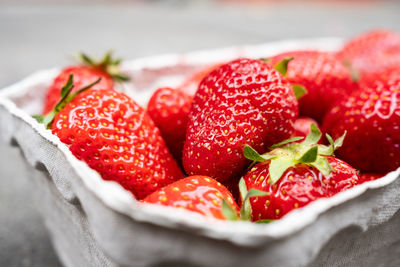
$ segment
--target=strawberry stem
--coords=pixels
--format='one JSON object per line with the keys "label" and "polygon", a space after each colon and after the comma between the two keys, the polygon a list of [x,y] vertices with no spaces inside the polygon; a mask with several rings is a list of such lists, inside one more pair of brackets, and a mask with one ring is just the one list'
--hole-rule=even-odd
{"label": "strawberry stem", "polygon": [[120,72],[119,66],[122,60],[118,58],[117,59],[113,59],[111,50],[110,52],[109,50],[105,55],[102,60],[98,61],[97,61],[93,59],[83,52],[79,54],[80,61],[84,64],[94,68],[99,69],[105,72],[117,81],[123,82],[131,80],[130,79],[130,78]]}
{"label": "strawberry stem", "polygon": [[282,60],[275,65],[274,64],[274,69],[278,71],[282,76],[286,76],[288,67],[288,63],[294,59],[294,57],[287,57]]}
{"label": "strawberry stem", "polygon": [[72,91],[74,87],[73,80],[73,76],[72,73],[69,77],[67,82],[61,90],[61,100],[55,105],[54,109],[45,115],[44,116],[38,115],[33,115],[32,117],[34,118],[40,123],[44,124],[47,129],[49,129],[53,121],[55,116],[69,103],[79,94],[87,90],[96,84],[100,82],[101,78],[102,77],[99,78],[95,81],[71,94]]}
{"label": "strawberry stem", "polygon": [[332,168],[325,156],[333,155],[334,151],[342,145],[346,134],[346,132],[340,137],[334,141],[328,134],[326,136],[331,146],[319,145],[318,142],[322,135],[319,129],[313,124],[310,126],[311,130],[305,140],[300,143],[293,143],[303,138],[301,137],[296,137],[290,138],[272,146],[273,150],[260,156],[258,152],[247,145],[244,148],[244,156],[248,159],[253,161],[251,166],[258,162],[270,161],[269,168],[269,175],[270,183],[273,184],[277,182],[288,168],[296,166],[298,164],[308,164],[318,169],[322,174],[326,176],[330,174],[332,170]]}

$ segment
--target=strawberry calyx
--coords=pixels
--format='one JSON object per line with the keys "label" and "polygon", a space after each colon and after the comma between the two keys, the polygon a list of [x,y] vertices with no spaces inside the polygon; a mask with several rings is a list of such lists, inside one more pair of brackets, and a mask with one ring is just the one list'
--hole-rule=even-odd
{"label": "strawberry calyx", "polygon": [[354,82],[359,82],[360,80],[360,74],[352,65],[350,61],[346,60],[343,63],[343,64],[348,70],[351,76],[351,80]]}
{"label": "strawberry calyx", "polygon": [[286,76],[289,62],[295,59],[293,58],[295,57],[287,57],[281,60],[281,61],[274,65],[274,69],[278,71],[282,76]]}
{"label": "strawberry calyx", "polygon": [[[317,144],[322,136],[321,132],[315,124],[312,124],[310,132],[305,139],[302,137],[294,137],[283,141],[272,146],[271,151],[261,155],[249,145],[245,145],[243,153],[246,158],[253,161],[251,167],[258,162],[270,161],[269,168],[270,183],[273,184],[277,182],[288,168],[296,166],[298,164],[305,164],[316,168],[325,176],[329,175],[332,171],[332,167],[329,163],[325,156],[334,155],[334,151],[342,145],[346,134],[346,132],[334,142],[330,135],[326,133],[326,137],[330,145],[329,146]],[[295,143],[293,142],[304,139],[301,143]]]}
{"label": "strawberry calyx", "polygon": [[242,177],[239,182],[239,186],[240,196],[242,201],[242,205],[240,211],[239,216],[238,216],[236,211],[231,207],[225,199],[222,200],[222,212],[226,219],[232,221],[239,221],[237,220],[246,221],[250,221],[252,212],[250,201],[250,197],[264,196],[268,195],[268,193],[260,190],[254,189],[247,190],[247,187],[243,178],[244,177]]}
{"label": "strawberry calyx", "polygon": [[49,129],[53,121],[55,116],[69,103],[79,94],[89,89],[96,84],[99,83],[102,78],[101,77],[96,80],[88,85],[82,88],[81,88],[72,94],[71,93],[74,87],[73,81],[73,77],[72,73],[69,77],[67,82],[61,90],[61,99],[55,106],[52,111],[51,111],[45,115],[33,115],[32,117],[34,118],[40,123],[44,124],[47,129]]}
{"label": "strawberry calyx", "polygon": [[119,66],[122,60],[120,58],[114,59],[113,59],[111,50],[104,55],[103,59],[97,61],[90,57],[86,54],[82,52],[78,55],[80,60],[83,64],[93,68],[98,69],[106,73],[111,76],[114,80],[122,82],[129,81],[130,79],[129,77],[125,75],[120,72]]}
{"label": "strawberry calyx", "polygon": [[[294,57],[286,57],[272,67],[276,70],[283,76],[286,77],[287,72],[288,68],[288,65],[290,61],[294,60]],[[295,95],[296,99],[300,99],[301,97],[307,93],[307,91],[305,87],[299,84],[291,84],[293,91]],[[270,59],[268,58],[262,58],[261,60],[267,63],[268,64],[270,64]]]}

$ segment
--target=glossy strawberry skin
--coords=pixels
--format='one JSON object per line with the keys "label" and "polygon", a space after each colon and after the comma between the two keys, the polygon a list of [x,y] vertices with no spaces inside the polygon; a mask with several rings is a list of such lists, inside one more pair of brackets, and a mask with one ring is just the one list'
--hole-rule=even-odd
{"label": "glossy strawberry skin", "polygon": [[311,129],[311,125],[313,124],[318,127],[318,123],[313,119],[308,117],[300,117],[298,118],[297,118],[294,124],[294,131],[292,135],[292,137],[305,137],[310,133]]}
{"label": "glossy strawberry skin", "polygon": [[169,88],[159,88],[154,93],[149,101],[147,108],[149,114],[155,124],[159,129],[168,147],[175,158],[180,162],[182,158],[183,145],[185,140],[188,117],[188,115],[191,105],[192,97],[186,94],[181,91]]}
{"label": "glossy strawberry skin", "polygon": [[86,162],[90,167],[99,172],[103,179],[116,181],[126,189],[130,191],[140,200],[154,191],[183,177],[182,173],[166,146],[158,130],[146,112],[130,98],[124,94],[113,90],[104,90],[90,89],[78,95],[57,114],[51,126],[52,132],[60,138],[61,142],[65,143],[77,158]]}
{"label": "glossy strawberry skin", "polygon": [[267,192],[270,195],[263,197],[256,197],[251,199],[252,213],[252,221],[263,219],[279,219],[291,211],[305,206],[311,202],[323,198],[330,197],[340,192],[350,188],[360,183],[360,179],[355,169],[341,160],[327,155],[328,162],[333,166],[333,170],[330,175],[326,177],[318,170],[304,164],[299,164],[294,167],[289,168],[275,184],[271,186],[269,180],[269,161],[259,163],[252,168],[244,177],[248,191],[253,188]]}
{"label": "glossy strawberry skin", "polygon": [[383,84],[383,86],[388,83],[392,84],[399,80],[400,80],[400,65],[397,66],[392,68],[388,68],[383,70],[363,77],[360,81],[360,88],[364,88],[373,87],[379,86]]}
{"label": "glossy strawberry skin", "polygon": [[380,174],[364,173],[360,175],[360,177],[361,181],[366,182],[376,180],[382,177],[384,175]]}
{"label": "glossy strawberry skin", "polygon": [[183,164],[186,171],[189,175],[206,175],[221,181],[227,180],[239,176],[249,162],[243,157],[243,148],[245,144],[249,144],[260,153],[267,151],[271,145],[289,137],[293,131],[293,123],[298,114],[298,108],[297,101],[290,85],[283,76],[263,61],[247,59],[239,59],[223,65],[211,72],[201,83],[192,103],[183,154]]}
{"label": "glossy strawberry skin", "polygon": [[342,49],[337,53],[337,57],[344,62],[350,63],[354,69],[360,73],[362,77],[377,73],[389,68],[395,67],[400,65],[400,34],[386,30],[374,30],[357,36],[346,43]]}
{"label": "glossy strawberry skin", "polygon": [[206,176],[190,176],[175,182],[157,191],[146,197],[143,201],[147,203],[150,203],[184,209],[201,214],[205,216],[223,220],[226,220],[221,210],[222,204],[222,199],[226,200],[234,210],[238,211],[239,209],[231,194],[222,184],[211,178]]}
{"label": "glossy strawberry skin", "polygon": [[280,54],[270,59],[270,62],[273,66],[285,58],[291,57],[295,58],[288,63],[288,67],[286,77],[293,84],[300,84],[306,88],[307,93],[299,99],[300,115],[304,116],[308,116],[320,122],[325,114],[333,103],[341,99],[349,94],[357,88],[357,84],[352,81],[351,74],[349,70],[337,59],[330,53],[314,51],[294,51]]}
{"label": "glossy strawberry skin", "polygon": [[340,135],[346,130],[347,134],[342,147],[335,154],[362,172],[368,172],[384,174],[397,168],[400,167],[400,75],[393,75],[387,81],[377,80],[376,83],[360,88],[361,91],[353,94],[345,101],[333,107],[324,120],[323,129],[335,138]]}
{"label": "glossy strawberry skin", "polygon": [[53,80],[53,82],[47,90],[45,100],[43,111],[43,114],[46,114],[52,110],[56,104],[60,101],[61,97],[61,91],[62,87],[66,84],[70,75],[74,75],[74,87],[73,92],[77,91],[78,89],[82,88],[95,81],[101,77],[101,81],[93,86],[92,85],[92,89],[113,89],[113,82],[112,77],[100,70],[96,69],[92,67],[82,66],[72,66],[66,68],[62,70],[58,76]]}

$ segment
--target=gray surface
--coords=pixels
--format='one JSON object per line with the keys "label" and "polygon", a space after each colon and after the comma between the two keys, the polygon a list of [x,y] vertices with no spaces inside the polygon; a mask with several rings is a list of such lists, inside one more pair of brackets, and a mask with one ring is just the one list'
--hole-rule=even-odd
{"label": "gray surface", "polygon": [[[223,7],[206,2],[195,1],[188,4],[183,1],[169,1],[165,4],[152,1],[152,4],[128,4],[122,1],[110,7],[105,3],[93,7],[87,4],[61,5],[47,4],[33,5],[28,2],[20,4],[0,2],[0,87],[13,83],[38,69],[68,64],[68,58],[76,52],[83,50],[99,55],[111,47],[121,56],[128,58],[171,52],[181,52],[239,44],[264,42],[277,39],[321,36],[349,36],[369,28],[386,27],[400,31],[400,5],[394,2],[370,3],[365,0],[361,6],[329,3],[317,5],[283,5],[242,7],[238,6]],[[31,190],[25,171],[20,163],[18,152],[1,143],[0,144],[0,266],[55,266],[59,264],[42,223],[32,202],[35,192]]]}

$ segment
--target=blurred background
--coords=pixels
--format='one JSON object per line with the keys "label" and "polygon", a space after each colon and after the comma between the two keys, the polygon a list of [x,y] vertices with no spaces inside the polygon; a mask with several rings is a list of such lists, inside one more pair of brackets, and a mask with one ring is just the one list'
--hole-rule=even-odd
{"label": "blurred background", "polygon": [[[0,88],[11,84],[23,78],[36,70],[69,64],[73,56],[80,51],[99,56],[106,50],[113,49],[116,55],[126,59],[130,59],[163,53],[180,52],[244,44],[254,44],[283,39],[334,36],[348,38],[358,33],[375,28],[388,28],[400,32],[400,1],[358,0],[349,1],[319,0],[298,1],[290,0],[279,1],[275,0],[197,0],[191,1],[177,0],[153,1],[105,0],[98,1],[92,0],[0,0]],[[19,160],[18,151],[1,142],[0,144],[0,266],[60,266],[47,233],[32,201],[34,193],[26,183],[26,174]]]}

